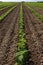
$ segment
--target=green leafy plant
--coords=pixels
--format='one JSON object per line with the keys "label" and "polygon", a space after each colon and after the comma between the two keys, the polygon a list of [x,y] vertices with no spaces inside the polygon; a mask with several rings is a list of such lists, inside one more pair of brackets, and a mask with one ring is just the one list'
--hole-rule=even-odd
{"label": "green leafy plant", "polygon": [[13,6],[15,7],[10,8],[6,13],[1,16],[0,17],[0,21],[3,20],[13,9],[17,6]]}
{"label": "green leafy plant", "polygon": [[25,65],[27,56],[29,56],[28,53],[28,51],[26,47],[26,42],[24,29],[24,25],[23,16],[22,5],[21,5],[20,9],[20,13],[19,26],[19,35],[18,48],[17,56],[17,60],[16,64],[19,65]]}

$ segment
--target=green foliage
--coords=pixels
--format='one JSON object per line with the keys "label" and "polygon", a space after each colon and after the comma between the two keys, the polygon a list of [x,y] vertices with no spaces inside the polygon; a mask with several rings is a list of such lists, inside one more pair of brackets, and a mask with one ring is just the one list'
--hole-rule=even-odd
{"label": "green foliage", "polygon": [[15,3],[11,2],[3,2],[1,3],[0,4],[0,11],[1,11],[6,8],[10,6],[14,6],[18,4],[18,3],[13,2]]}
{"label": "green foliage", "polygon": [[27,7],[31,10],[34,15],[35,13],[36,18],[37,16],[39,20],[40,19],[43,23],[43,16],[36,12],[34,9],[27,5]]}
{"label": "green foliage", "polygon": [[1,9],[8,6],[15,5],[18,3],[8,2],[1,2],[0,5],[0,9]]}
{"label": "green foliage", "polygon": [[16,3],[10,2],[1,2],[0,5],[0,11],[2,11],[2,10],[11,6],[12,6],[10,9],[0,16],[0,21],[4,19],[12,10],[16,7],[18,3],[14,2]]}
{"label": "green foliage", "polygon": [[43,9],[43,3],[39,2],[40,3],[36,2],[29,2],[25,4],[29,5],[27,6],[38,8]]}
{"label": "green foliage", "polygon": [[23,50],[25,51],[19,51],[17,57],[17,59],[18,65],[25,65],[24,60],[25,62],[26,55],[24,54],[27,54],[27,50]]}
{"label": "green foliage", "polygon": [[0,16],[0,21],[3,20],[13,9],[17,6],[13,6],[15,7],[10,8],[7,12]]}
{"label": "green foliage", "polygon": [[19,39],[18,46],[17,59],[17,63],[16,61],[17,65],[25,65],[26,59],[28,55],[28,51],[26,47],[26,41],[25,37],[24,26],[23,15],[22,8],[22,4],[20,9],[20,13],[19,26]]}

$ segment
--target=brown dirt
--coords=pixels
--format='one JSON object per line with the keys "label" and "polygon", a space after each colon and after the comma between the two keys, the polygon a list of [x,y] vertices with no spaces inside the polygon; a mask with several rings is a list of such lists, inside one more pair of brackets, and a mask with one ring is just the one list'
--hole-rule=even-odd
{"label": "brown dirt", "polygon": [[1,11],[0,12],[0,16],[6,12],[12,7],[14,6],[10,6],[8,7],[7,7]]}
{"label": "brown dirt", "polygon": [[17,9],[19,8],[17,6],[6,18],[5,17],[3,21],[1,21],[0,26],[0,45],[2,41],[4,36],[5,36],[6,33],[12,21],[12,17],[13,18],[15,14]]}
{"label": "brown dirt", "polygon": [[[0,38],[1,42],[0,43],[0,65],[13,65],[14,64],[16,59],[17,45],[16,43],[18,42],[18,32],[19,28],[18,30],[19,26],[18,24],[19,16],[19,7],[20,6],[16,7],[14,11],[10,12],[12,13],[8,15],[2,22],[4,22],[4,24],[0,23],[1,24],[2,24],[1,28],[1,32],[0,33],[2,32],[1,36],[0,34],[1,37],[2,35],[2,40],[0,36]],[[9,18],[9,16],[10,16],[10,17]],[[3,30],[4,31],[2,31],[2,30]]]}
{"label": "brown dirt", "polygon": [[29,6],[32,8],[41,15],[43,16],[43,9],[32,6]]}
{"label": "brown dirt", "polygon": [[29,11],[27,7],[23,5],[23,8],[24,18],[25,30],[27,43],[28,49],[30,52],[30,54],[29,65],[43,65],[43,23],[38,19],[37,18],[37,17],[33,15],[35,14],[32,14],[30,10]]}
{"label": "brown dirt", "polygon": [[43,10],[36,8],[34,8],[36,12],[37,12],[41,15],[43,16]]}

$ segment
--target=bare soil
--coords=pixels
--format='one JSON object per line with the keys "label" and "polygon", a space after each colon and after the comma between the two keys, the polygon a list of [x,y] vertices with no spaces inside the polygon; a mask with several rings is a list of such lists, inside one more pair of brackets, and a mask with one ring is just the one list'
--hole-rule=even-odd
{"label": "bare soil", "polygon": [[12,22],[12,20],[14,16],[15,15],[17,14],[15,14],[17,9],[19,8],[17,6],[6,18],[5,17],[3,21],[0,21],[1,22],[0,25],[0,45],[1,43],[3,39],[3,38],[8,30],[9,27]]}
{"label": "bare soil", "polygon": [[32,8],[41,15],[43,16],[43,9],[32,6],[29,6]]}
{"label": "bare soil", "polygon": [[25,5],[23,5],[23,9],[24,17],[25,31],[27,43],[28,49],[30,53],[29,56],[30,54],[29,64],[27,65],[43,65],[43,23],[33,14],[32,13]]}
{"label": "bare soil", "polygon": [[16,61],[16,56],[17,48],[18,36],[19,26],[18,22],[19,18],[19,6],[17,6],[6,18],[1,22],[3,23],[0,23],[1,24],[0,33],[0,65],[14,65],[14,64]]}
{"label": "bare soil", "polygon": [[37,12],[41,15],[43,16],[43,10],[42,10],[38,8],[34,8],[36,11]]}
{"label": "bare soil", "polygon": [[[4,19],[5,20],[0,21],[0,65],[14,65],[16,61],[17,45],[19,32],[19,21],[18,23],[19,19],[20,9],[20,5],[18,5],[10,14],[9,12],[9,16],[8,14]],[[23,8],[24,20],[24,28],[26,40],[27,42],[26,41],[27,45],[27,48],[29,52],[29,59],[27,55],[27,58],[28,62],[27,60],[25,65],[43,65],[43,24],[31,11],[24,5],[23,4]]]}

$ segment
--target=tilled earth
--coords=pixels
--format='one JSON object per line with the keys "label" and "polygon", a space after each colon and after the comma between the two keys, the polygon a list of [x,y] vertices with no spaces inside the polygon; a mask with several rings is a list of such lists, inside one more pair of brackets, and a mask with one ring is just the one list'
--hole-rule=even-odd
{"label": "tilled earth", "polygon": [[[19,33],[19,21],[20,9],[20,5],[19,5],[10,13],[9,14],[6,18],[3,18],[5,19],[0,22],[0,65],[14,65],[16,61],[17,45]],[[28,58],[28,55],[27,58],[29,59],[27,63],[26,65],[43,65],[43,23],[33,14],[32,13],[25,5],[23,5],[23,9],[24,19],[24,25],[25,35],[27,42],[26,41],[28,49],[30,53],[29,52],[30,58]]]}
{"label": "tilled earth", "polygon": [[43,10],[36,8],[34,8],[36,11],[37,12],[41,15],[43,16]]}
{"label": "tilled earth", "polygon": [[18,36],[18,32],[19,28],[18,30],[19,26],[18,24],[19,16],[19,6],[15,8],[14,11],[11,12],[0,24],[1,25],[0,30],[0,65],[13,65],[15,63],[16,57],[17,48]]}
{"label": "tilled earth", "polygon": [[43,9],[32,6],[29,6],[32,8],[38,13],[43,16]]}
{"label": "tilled earth", "polygon": [[43,10],[39,8],[35,8],[34,6],[35,11],[39,13],[39,14],[43,16]]}
{"label": "tilled earth", "polygon": [[23,5],[24,18],[25,30],[26,37],[28,49],[30,52],[30,54],[29,65],[43,65],[43,23],[38,19],[37,18],[37,17],[32,14],[30,10],[29,11],[27,7]]}

